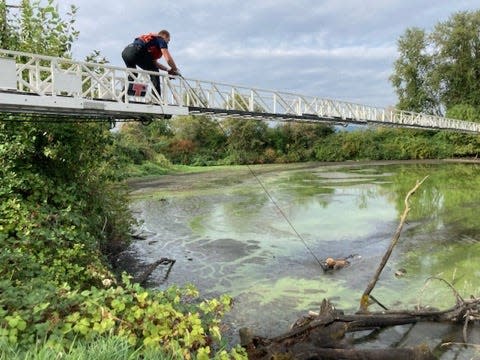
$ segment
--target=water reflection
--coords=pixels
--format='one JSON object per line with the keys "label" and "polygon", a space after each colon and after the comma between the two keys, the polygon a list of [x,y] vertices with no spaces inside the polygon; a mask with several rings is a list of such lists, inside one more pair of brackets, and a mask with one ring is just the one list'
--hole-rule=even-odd
{"label": "water reflection", "polygon": [[[397,226],[407,192],[425,176],[429,177],[412,199],[409,221],[374,293],[382,303],[392,308],[410,308],[418,304],[428,304],[444,308],[454,303],[451,290],[439,281],[424,282],[428,277],[439,276],[451,282],[464,296],[479,295],[480,224],[477,217],[480,212],[480,167],[476,164],[423,164],[324,166],[262,173],[258,176],[281,210],[277,208],[254,179],[250,178],[240,181],[217,181],[211,191],[174,192],[168,188],[151,189],[133,203],[146,229],[156,234],[147,240],[134,243],[131,250],[143,261],[148,263],[164,256],[178,260],[165,285],[194,283],[206,297],[228,292],[235,297],[236,305],[229,318],[232,323],[253,328],[256,333],[269,336],[284,332],[300,313],[316,308],[323,298],[330,298],[340,309],[355,310],[358,306],[359,298],[380,260]],[[316,261],[283,217],[283,212],[318,258],[339,257],[357,254],[350,267],[331,274],[324,274]],[[163,275],[153,273],[151,285],[157,286]],[[393,274],[401,267],[407,272],[399,279]]]}

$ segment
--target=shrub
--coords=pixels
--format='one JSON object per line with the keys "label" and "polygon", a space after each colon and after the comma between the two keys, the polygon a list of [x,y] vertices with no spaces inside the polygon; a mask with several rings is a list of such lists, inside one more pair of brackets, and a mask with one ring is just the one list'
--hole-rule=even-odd
{"label": "shrub", "polygon": [[230,307],[231,299],[226,296],[216,299],[198,301],[198,292],[192,287],[179,288],[172,287],[165,291],[150,291],[130,282],[124,275],[122,287],[110,279],[104,278],[105,288],[92,287],[88,290],[75,290],[66,285],[58,287],[55,294],[49,291],[42,292],[39,296],[51,294],[46,297],[39,297],[35,305],[21,300],[13,314],[0,309],[0,344],[8,344],[24,351],[37,339],[43,339],[43,344],[59,353],[64,352],[76,343],[85,344],[93,343],[105,336],[118,340],[133,353],[146,354],[160,351],[177,359],[188,359],[196,356],[206,358],[213,357],[217,351],[219,356],[223,354],[225,358],[245,358],[243,350],[237,347],[228,352],[221,350],[222,337],[220,331],[220,318]]}

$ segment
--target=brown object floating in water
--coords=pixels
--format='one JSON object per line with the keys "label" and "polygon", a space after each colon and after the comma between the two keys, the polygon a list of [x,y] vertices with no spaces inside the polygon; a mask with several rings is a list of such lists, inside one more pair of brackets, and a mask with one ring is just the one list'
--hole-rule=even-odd
{"label": "brown object floating in water", "polygon": [[323,268],[325,271],[328,270],[338,270],[350,265],[349,261],[345,259],[335,259],[330,257],[325,260]]}

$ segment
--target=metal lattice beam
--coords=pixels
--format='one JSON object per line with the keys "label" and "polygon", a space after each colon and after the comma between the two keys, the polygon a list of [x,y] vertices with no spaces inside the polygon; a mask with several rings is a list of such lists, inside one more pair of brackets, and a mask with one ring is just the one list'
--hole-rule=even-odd
{"label": "metal lattice beam", "polygon": [[[376,107],[303,95],[191,79],[160,73],[117,67],[109,65],[75,61],[68,59],[4,50],[0,49],[0,112],[57,113],[62,114],[98,116],[103,115],[113,118],[137,118],[143,116],[202,114],[288,121],[326,122],[332,124],[367,124],[434,129],[446,129],[465,132],[480,133],[480,124],[430,115]],[[143,94],[129,96],[127,92],[129,84],[135,84],[146,90]],[[158,93],[149,79],[152,74],[160,77],[162,93]]]}

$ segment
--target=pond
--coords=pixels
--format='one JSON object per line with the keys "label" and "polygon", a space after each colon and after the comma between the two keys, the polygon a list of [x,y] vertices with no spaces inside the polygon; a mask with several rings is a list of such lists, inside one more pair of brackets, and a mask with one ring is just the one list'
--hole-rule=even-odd
{"label": "pond", "polygon": [[[132,207],[138,219],[142,221],[141,230],[148,238],[133,243],[129,250],[139,265],[152,263],[163,256],[177,261],[165,280],[166,268],[160,267],[149,277],[149,286],[158,288],[193,283],[205,298],[228,292],[234,299],[234,308],[225,318],[234,334],[241,327],[251,327],[255,334],[270,337],[286,332],[296,319],[310,310],[317,310],[323,298],[329,298],[337,308],[350,312],[358,310],[360,297],[374,273],[398,226],[406,194],[424,177],[429,176],[412,198],[408,221],[372,295],[390,309],[411,309],[419,305],[445,309],[456,304],[453,292],[446,282],[452,284],[463,297],[480,296],[480,163],[436,162],[411,162],[273,165],[221,168],[193,174],[171,175],[132,184]],[[399,326],[372,337],[366,347],[415,345],[415,341],[426,342],[433,348],[443,341],[461,342],[455,327],[437,324],[435,333],[423,324],[414,327]],[[328,257],[350,257],[350,266],[334,272],[324,273],[318,262]],[[450,347],[437,352],[445,359],[476,352],[471,349]],[[469,341],[478,344],[480,337],[479,330],[470,330]],[[370,310],[381,310],[373,305]],[[400,269],[403,276],[397,276]]]}

